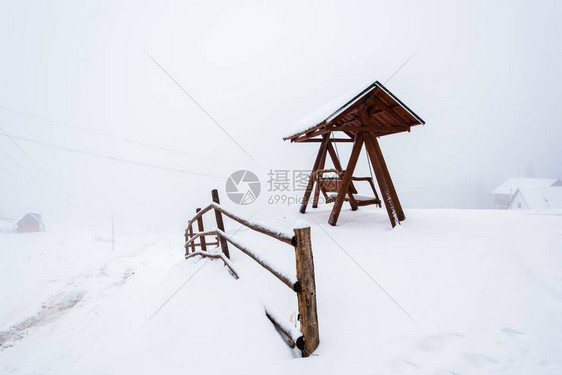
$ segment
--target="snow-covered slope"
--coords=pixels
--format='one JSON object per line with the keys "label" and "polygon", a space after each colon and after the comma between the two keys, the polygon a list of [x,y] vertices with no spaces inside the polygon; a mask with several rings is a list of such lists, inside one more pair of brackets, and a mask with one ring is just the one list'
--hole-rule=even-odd
{"label": "snow-covered slope", "polygon": [[[287,347],[264,315],[263,303],[274,306],[288,322],[295,316],[296,298],[285,286],[235,249],[230,252],[241,279],[234,280],[220,261],[201,259],[182,260],[182,232],[125,237],[114,254],[85,234],[45,233],[22,236],[0,234],[2,302],[0,309],[0,373],[101,374],[204,373],[214,374],[285,373],[430,374],[562,374],[562,216],[487,210],[409,210],[402,226],[390,230],[385,211],[365,208],[355,212],[343,211],[338,227],[327,225],[328,207],[322,207],[304,216],[311,224],[316,271],[321,343],[314,356],[304,359]],[[290,273],[295,269],[291,247],[241,229],[235,236],[254,246],[262,256]],[[290,209],[267,224],[287,231],[303,216]],[[237,225],[227,229],[234,234]]]}

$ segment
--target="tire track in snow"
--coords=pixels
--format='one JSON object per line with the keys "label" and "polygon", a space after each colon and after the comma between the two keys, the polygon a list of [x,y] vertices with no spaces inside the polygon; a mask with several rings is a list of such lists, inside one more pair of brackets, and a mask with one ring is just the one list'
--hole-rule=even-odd
{"label": "tire track in snow", "polygon": [[0,331],[0,352],[5,350],[11,347],[28,335],[30,331],[55,321],[61,317],[65,312],[73,307],[82,300],[84,293],[80,292],[77,293],[69,293],[60,295],[51,299],[50,303],[44,303],[40,311],[36,314],[18,323],[3,331]]}

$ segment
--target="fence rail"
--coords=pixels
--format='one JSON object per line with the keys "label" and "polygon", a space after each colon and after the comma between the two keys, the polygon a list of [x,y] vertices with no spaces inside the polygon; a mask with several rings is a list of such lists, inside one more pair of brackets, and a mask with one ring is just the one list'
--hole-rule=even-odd
{"label": "fence rail", "polygon": [[[213,202],[203,209],[197,208],[195,216],[188,222],[185,232],[185,241],[186,259],[196,256],[220,258],[235,278],[239,276],[230,260],[229,244],[240,250],[294,291],[297,295],[301,337],[296,337],[295,333],[288,329],[289,325],[282,321],[266,307],[266,315],[280,332],[284,333],[291,347],[297,346],[302,352],[302,357],[307,357],[314,352],[319,343],[319,336],[315,279],[310,230],[308,226],[293,229],[294,235],[289,234],[266,226],[251,222],[227,210],[221,206],[217,190],[212,190],[212,196]],[[268,262],[262,259],[247,246],[241,243],[225,232],[222,215],[227,217],[255,231],[269,236],[294,247],[296,263],[296,277],[285,275]],[[209,231],[204,231],[203,216],[212,209],[214,211],[217,228]],[[210,252],[206,249],[210,245],[219,245],[223,254]],[[206,237],[215,236],[215,242],[208,242]],[[193,227],[197,222],[198,232],[194,232]],[[202,250],[195,250],[198,246]]]}

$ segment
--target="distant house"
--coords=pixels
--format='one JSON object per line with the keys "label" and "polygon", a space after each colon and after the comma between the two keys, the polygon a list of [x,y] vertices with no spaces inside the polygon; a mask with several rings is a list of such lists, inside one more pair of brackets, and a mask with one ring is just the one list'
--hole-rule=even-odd
{"label": "distant house", "polygon": [[20,233],[35,232],[44,231],[44,225],[41,219],[41,214],[35,213],[27,213],[19,219],[14,222],[14,232]]}
{"label": "distant house", "polygon": [[516,191],[510,203],[508,208],[517,210],[518,209],[543,210],[556,209],[562,209],[562,186],[549,186],[551,187],[535,188],[521,188]]}
{"label": "distant house", "polygon": [[496,208],[504,209],[508,209],[518,189],[529,190],[527,189],[545,188],[555,186],[562,186],[562,181],[558,179],[528,178],[510,178],[500,185],[492,192],[494,195],[494,201]]}

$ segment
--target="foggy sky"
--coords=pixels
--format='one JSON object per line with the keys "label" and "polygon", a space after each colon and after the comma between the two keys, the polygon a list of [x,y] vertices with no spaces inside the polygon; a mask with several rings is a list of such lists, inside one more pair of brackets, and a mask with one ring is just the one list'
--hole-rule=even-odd
{"label": "foggy sky", "polygon": [[[311,169],[316,146],[283,142],[282,137],[303,116],[344,93],[377,80],[385,83],[410,56],[411,60],[384,85],[425,120],[427,125],[414,127],[411,132],[381,138],[380,142],[404,208],[492,208],[491,190],[506,178],[528,176],[562,178],[561,119],[562,42],[561,5],[555,1],[438,1],[336,2],[194,1],[2,1],[0,16],[0,127],[8,134],[77,150],[185,171],[155,169],[76,153],[15,139],[0,136],[0,217],[15,216],[30,209],[58,219],[116,215],[142,221],[185,222],[194,207],[206,204],[211,188],[224,189],[224,178],[237,169],[253,169],[265,183],[269,169]],[[253,158],[248,157],[148,56],[152,56]],[[62,123],[187,153],[191,155],[153,149],[60,125]],[[365,157],[361,157],[357,174],[369,175]],[[198,176],[184,171],[220,176]],[[342,154],[351,146],[339,146]]]}

